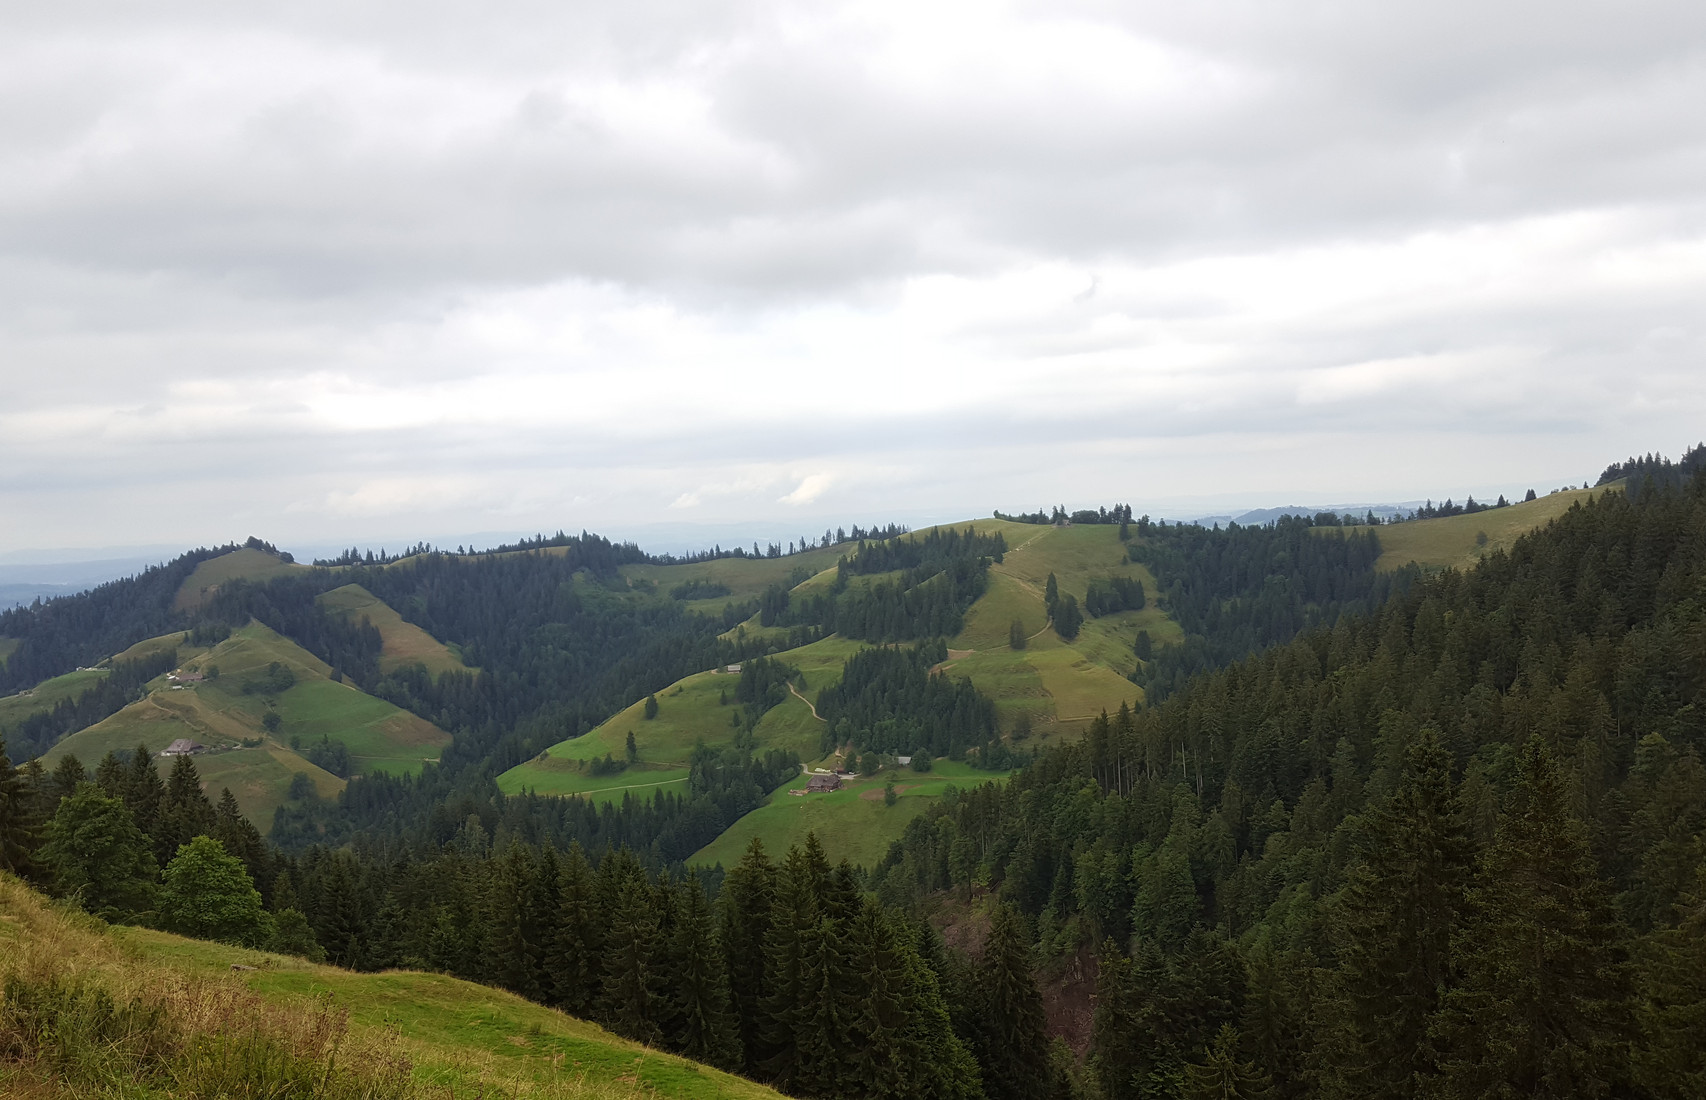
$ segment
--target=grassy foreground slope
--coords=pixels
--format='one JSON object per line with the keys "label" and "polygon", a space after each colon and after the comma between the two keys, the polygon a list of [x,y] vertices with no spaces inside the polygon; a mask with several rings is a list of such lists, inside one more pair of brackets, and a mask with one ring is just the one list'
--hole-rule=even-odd
{"label": "grassy foreground slope", "polygon": [[[610,1098],[664,1097],[697,1100],[778,1098],[771,1089],[619,1038],[591,1025],[500,991],[439,975],[400,971],[360,974],[289,958],[132,928],[113,928],[53,905],[12,877],[0,873],[0,980],[29,993],[80,983],[102,989],[119,1005],[158,1006],[161,1018],[137,1020],[131,1042],[82,1043],[55,1064],[40,1056],[40,1041],[7,1034],[7,1015],[0,1011],[0,1048],[11,1048],[12,1058],[0,1061],[0,1095],[48,1100],[76,1097],[195,1098],[233,1094],[232,1062],[245,1062],[244,1095],[281,1095],[284,1073],[297,1068],[324,1082],[313,1095],[408,1099],[416,1097]],[[87,1021],[74,1021],[54,1032],[63,1038]],[[206,1054],[224,1050],[237,1057],[215,1061]],[[257,967],[234,974],[232,964]]]}
{"label": "grassy foreground slope", "polygon": [[429,674],[467,671],[467,667],[456,653],[416,625],[405,621],[399,613],[359,585],[350,584],[321,594],[316,600],[325,610],[356,620],[365,618],[379,631],[382,641],[381,672],[389,672],[413,664],[423,665]]}
{"label": "grassy foreground slope", "polygon": [[[128,750],[142,742],[157,751],[178,738],[188,738],[216,750],[195,758],[198,770],[212,792],[229,785],[246,815],[264,828],[276,807],[284,802],[294,773],[307,772],[322,796],[335,795],[344,781],[312,764],[290,747],[293,738],[304,747],[325,737],[347,745],[355,773],[377,770],[399,773],[417,771],[424,760],[435,760],[451,738],[431,723],[343,682],[334,682],[324,662],[267,627],[253,621],[210,650],[180,650],[183,670],[208,674],[217,666],[219,676],[177,688],[163,677],[151,683],[149,695],[99,723],[72,734],[43,756],[49,768],[70,753],[90,767],[109,751]],[[294,683],[282,692],[244,692],[244,688],[276,663],[294,676]],[[262,722],[271,710],[282,720],[277,733],[269,733]]]}
{"label": "grassy foreground slope", "polygon": [[1492,550],[1509,550],[1519,538],[1563,515],[1569,508],[1605,492],[1622,491],[1621,482],[1592,488],[1558,491],[1538,499],[1478,513],[1413,521],[1378,527],[1377,532],[1382,552],[1376,563],[1376,570],[1393,571],[1412,563],[1429,570],[1452,568],[1466,571]]}

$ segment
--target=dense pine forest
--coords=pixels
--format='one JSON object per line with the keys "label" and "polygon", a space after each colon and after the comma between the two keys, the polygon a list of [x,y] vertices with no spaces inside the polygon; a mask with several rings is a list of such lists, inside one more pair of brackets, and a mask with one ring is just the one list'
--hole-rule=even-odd
{"label": "dense pine forest", "polygon": [[[1104,581],[1085,602],[1093,616],[1160,601],[1186,637],[1137,654],[1148,704],[1100,716],[1082,739],[1016,759],[989,697],[936,669],[1005,543],[971,529],[858,545],[817,593],[773,592],[717,616],[659,599],[631,599],[617,570],[639,551],[585,535],[501,555],[431,555],[226,587],[192,615],[172,611],[172,595],[195,561],[2,621],[37,679],[175,627],[208,638],[255,618],[290,636],[353,681],[454,733],[442,762],[411,776],[365,775],[331,800],[300,790],[264,837],[181,756],[163,778],[147,747],[45,770],[0,758],[0,864],[106,918],[250,943],[364,970],[409,966],[487,982],[801,1096],[1030,1098],[1706,1096],[1706,480],[1676,464],[1636,459],[1606,471],[1642,484],[1595,498],[1467,571],[1376,573],[1380,528],[1296,519],[1223,529],[1132,522],[1129,507],[1098,510],[1161,587]],[[697,670],[742,661],[734,720],[747,732],[798,676],[772,640],[724,633],[753,613],[805,637],[836,632],[884,644],[857,652],[818,700],[826,750],[953,757],[1021,771],[950,795],[915,820],[875,867],[831,866],[815,840],[775,853],[755,844],[737,865],[689,875],[684,863],[801,767],[795,755],[735,744],[695,750],[686,790],[612,802],[500,794],[493,775]],[[380,671],[377,632],[320,611],[317,595],[358,583],[435,636],[455,641],[474,672]],[[93,715],[122,706],[167,654],[124,669],[10,736],[26,758]],[[1093,1024],[1086,1036],[1050,1036],[1043,993],[1093,981]],[[191,904],[189,883],[208,884],[224,907]]]}

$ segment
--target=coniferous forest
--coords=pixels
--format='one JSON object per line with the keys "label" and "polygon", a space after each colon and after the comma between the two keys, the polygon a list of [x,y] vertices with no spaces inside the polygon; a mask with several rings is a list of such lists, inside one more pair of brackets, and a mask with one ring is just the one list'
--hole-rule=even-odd
{"label": "coniferous forest", "polygon": [[[679,600],[721,598],[710,581],[671,602],[622,599],[619,566],[647,561],[637,549],[583,534],[489,556],[433,554],[260,583],[231,582],[195,612],[174,612],[171,594],[209,550],[92,593],[0,616],[0,634],[21,639],[4,675],[31,684],[173,628],[213,635],[255,619],[287,635],[358,684],[454,734],[442,760],[412,776],[362,775],[333,800],[298,790],[264,835],[181,756],[163,771],[148,746],[47,770],[0,755],[0,865],[106,918],[252,944],[360,970],[423,968],[494,985],[799,1096],[1021,1098],[1706,1097],[1706,483],[1692,451],[1682,465],[1635,458],[1606,472],[1631,479],[1465,571],[1376,573],[1380,529],[1294,519],[1222,530],[1131,521],[1129,507],[1098,511],[1160,587],[1097,581],[1085,603],[1092,617],[1159,603],[1185,633],[1136,664],[1148,703],[1099,716],[1083,737],[1015,758],[990,697],[938,668],[1006,543],[969,527],[853,546],[822,586],[692,613]],[[730,630],[752,616],[808,639],[836,633],[870,642],[815,699],[829,750],[1023,764],[1005,783],[969,784],[918,815],[875,866],[832,865],[815,837],[781,852],[754,843],[736,865],[690,872],[686,861],[801,769],[792,752],[698,745],[682,790],[606,802],[499,792],[497,773],[597,724],[692,672],[741,662],[735,724],[748,733],[799,677],[771,640]],[[382,673],[375,629],[322,613],[317,595],[358,582],[423,630],[459,645],[473,671],[428,676],[419,666]],[[115,669],[99,686],[5,733],[19,761],[128,702],[171,654]],[[1060,1026],[1047,1005],[1075,989],[1093,992],[1083,1033]],[[224,909],[190,903],[187,882],[220,882]]]}

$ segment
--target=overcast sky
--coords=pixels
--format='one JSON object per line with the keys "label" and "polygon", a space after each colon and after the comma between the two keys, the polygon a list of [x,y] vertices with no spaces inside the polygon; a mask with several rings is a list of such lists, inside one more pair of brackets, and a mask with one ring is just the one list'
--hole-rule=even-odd
{"label": "overcast sky", "polygon": [[1122,500],[1158,514],[1211,506],[1413,499],[1578,484],[1633,450],[1677,453],[1706,430],[1706,6],[1696,2],[1079,3],[445,2],[2,2],[0,35],[0,551],[53,546],[437,538],[458,532],[773,521],[784,530]]}

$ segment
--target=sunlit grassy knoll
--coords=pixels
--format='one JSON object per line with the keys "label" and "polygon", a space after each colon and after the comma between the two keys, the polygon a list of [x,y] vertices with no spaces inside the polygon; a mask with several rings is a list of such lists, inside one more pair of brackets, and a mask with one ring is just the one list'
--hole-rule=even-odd
{"label": "sunlit grassy knoll", "polygon": [[422,664],[431,675],[465,670],[465,666],[456,654],[421,628],[403,619],[399,613],[362,587],[352,584],[323,593],[316,600],[324,609],[355,619],[366,618],[379,632],[382,639],[381,670],[387,672],[413,664]]}
{"label": "sunlit grassy knoll", "polygon": [[10,728],[34,714],[49,711],[59,702],[75,697],[101,681],[108,674],[105,669],[87,669],[76,671],[44,681],[31,689],[0,698],[0,731]]}
{"label": "sunlit grassy knoll", "polygon": [[244,547],[206,560],[200,563],[179,589],[173,606],[178,610],[194,610],[215,594],[220,586],[238,578],[259,582],[294,573],[303,572],[313,567],[284,562],[280,557],[262,550]]}
{"label": "sunlit grassy knoll", "polygon": [[729,594],[709,599],[688,601],[689,608],[720,610],[724,603],[757,597],[772,584],[786,584],[797,569],[809,576],[833,567],[848,547],[839,546],[812,550],[778,558],[724,558],[697,563],[669,565],[627,565],[620,568],[621,574],[632,582],[650,582],[665,597],[674,587],[693,581],[703,581],[728,587]]}
{"label": "sunlit grassy knoll", "polygon": [[[1508,549],[1523,535],[1563,515],[1573,505],[1608,491],[1622,491],[1622,482],[1600,487],[1558,492],[1506,507],[1472,514],[1406,522],[1376,528],[1382,551],[1375,568],[1384,572],[1399,569],[1413,562],[1429,570],[1449,568],[1467,569],[1493,550]],[[1479,537],[1483,532],[1487,536],[1484,545]]]}
{"label": "sunlit grassy knoll", "polygon": [[[619,799],[625,791],[647,796],[660,786],[686,782],[686,764],[697,742],[718,748],[733,742],[733,720],[740,706],[735,696],[739,676],[710,671],[689,676],[656,695],[660,710],[652,720],[644,718],[644,700],[636,702],[584,736],[558,743],[540,757],[512,768],[497,779],[501,789],[511,793],[527,788],[542,793]],[[807,701],[791,696],[765,714],[754,731],[754,744],[761,749],[788,749],[808,758],[817,756],[821,725],[813,718]],[[806,667],[808,684],[829,682],[840,675],[842,654],[858,647],[828,639],[785,655],[792,664],[797,653]],[[606,776],[593,776],[581,765],[609,754],[615,760],[625,759],[627,733],[633,732],[641,765]]]}
{"label": "sunlit grassy knoll", "polygon": [[[787,791],[805,787],[806,776],[795,777],[774,792],[767,804],[747,814],[688,861],[692,865],[733,867],[753,837],[760,838],[773,859],[782,855],[791,846],[803,842],[808,832],[816,833],[831,861],[845,860],[872,868],[902,834],[910,821],[921,814],[952,785],[964,788],[1007,778],[1002,774],[979,771],[963,764],[940,759],[929,773],[916,773],[902,767],[867,778],[854,779],[837,792],[792,796]],[[898,801],[892,808],[883,802],[884,783],[892,773],[897,786]]]}
{"label": "sunlit grassy knoll", "polygon": [[[325,662],[263,625],[251,622],[215,647],[183,662],[185,670],[207,674],[217,667],[220,675],[186,687],[173,687],[163,679],[155,681],[149,695],[95,725],[72,734],[43,756],[49,766],[71,753],[90,767],[109,750],[128,750],[143,742],[156,752],[177,738],[189,738],[215,751],[196,757],[197,766],[211,791],[230,785],[246,815],[266,828],[297,770],[309,773],[321,794],[334,794],[344,783],[287,747],[293,738],[305,746],[324,736],[347,745],[356,774],[382,770],[398,773],[418,771],[424,761],[436,760],[451,738],[432,724],[343,682],[333,682]],[[296,675],[295,684],[279,694],[243,693],[244,684],[276,662]],[[276,710],[282,723],[276,734],[268,734],[262,723],[268,710]]]}
{"label": "sunlit grassy knoll", "polygon": [[[293,1057],[317,1059],[312,1095],[377,1096],[398,1100],[484,1096],[520,1100],[635,1100],[654,1097],[693,1100],[774,1098],[779,1094],[756,1084],[616,1037],[595,1026],[499,991],[440,975],[403,971],[360,974],[290,958],[134,928],[108,928],[52,905],[11,877],[0,874],[0,976],[37,990],[50,985],[97,985],[122,1006],[136,1001],[162,1010],[159,1018],[142,1017],[157,1064],[125,1062],[128,1074],[99,1077],[101,1050],[82,1050],[76,1063],[45,1063],[24,1044],[0,1065],[0,1095],[85,1100],[217,1094],[193,1076],[198,1063],[182,1055],[218,1046],[225,1036],[270,1042],[274,1055],[262,1063],[275,1073]],[[170,1090],[153,1092],[139,1072],[171,1081]],[[244,1083],[258,1095],[274,1095],[255,1082]],[[202,1070],[229,1071],[202,1060]],[[234,974],[233,964],[257,968]]]}
{"label": "sunlit grassy knoll", "polygon": [[190,646],[188,632],[178,631],[139,641],[111,658],[108,664],[139,660],[169,650],[175,650],[180,661],[186,661],[206,651],[206,647]]}

